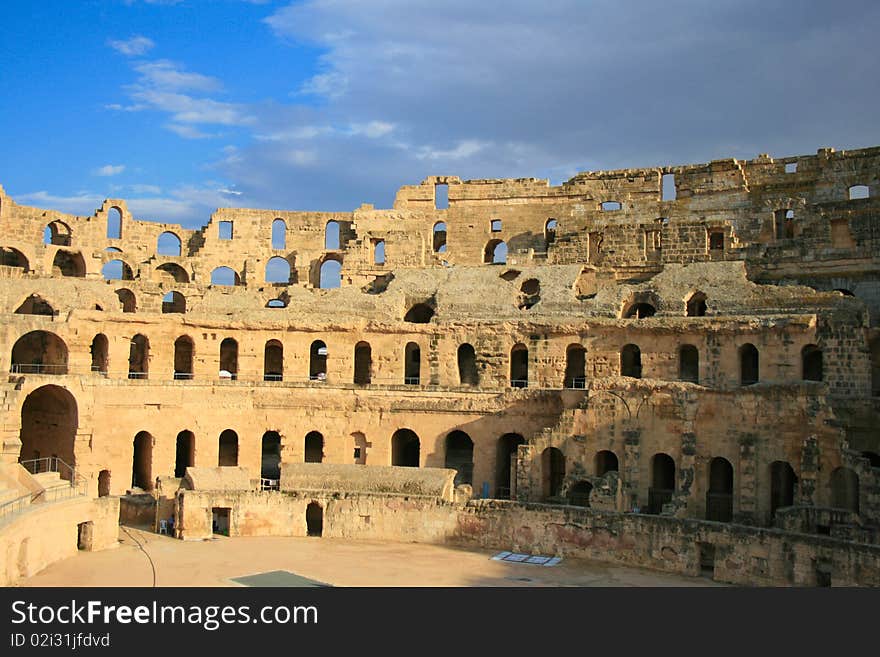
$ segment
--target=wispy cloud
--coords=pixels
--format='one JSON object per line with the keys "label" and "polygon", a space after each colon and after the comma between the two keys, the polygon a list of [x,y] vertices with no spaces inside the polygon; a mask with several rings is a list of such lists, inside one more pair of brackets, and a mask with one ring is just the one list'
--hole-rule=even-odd
{"label": "wispy cloud", "polygon": [[112,165],[108,164],[98,168],[94,171],[95,175],[100,176],[113,176],[117,175],[121,173],[125,170],[125,165]]}
{"label": "wispy cloud", "polygon": [[137,35],[124,40],[108,40],[108,46],[127,56],[139,56],[143,55],[153,48],[156,44],[149,38],[141,35]]}

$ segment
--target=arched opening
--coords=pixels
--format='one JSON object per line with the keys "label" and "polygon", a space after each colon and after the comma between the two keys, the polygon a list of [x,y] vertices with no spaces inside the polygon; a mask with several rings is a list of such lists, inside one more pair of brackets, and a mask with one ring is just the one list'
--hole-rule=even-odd
{"label": "arched opening", "polygon": [[44,244],[49,244],[59,246],[71,246],[71,229],[65,223],[56,220],[48,224],[44,232],[43,240]]}
{"label": "arched opening", "polygon": [[101,373],[106,375],[108,371],[108,359],[109,343],[107,337],[103,334],[96,334],[93,339],[90,346],[91,362],[91,371]]}
{"label": "arched opening", "polygon": [[128,377],[130,379],[144,379],[148,378],[149,366],[149,341],[147,337],[141,334],[137,334],[130,340],[130,347]]}
{"label": "arched opening", "polygon": [[696,347],[692,345],[682,345],[679,350],[679,380],[695,383],[699,383],[699,353]]}
{"label": "arched opening", "polygon": [[510,354],[510,386],[517,388],[528,388],[528,348],[520,342],[512,347]]}
{"label": "arched opening", "polygon": [[706,496],[706,520],[722,522],[731,522],[733,515],[733,468],[729,461],[721,457],[714,457],[709,464],[709,486]]}
{"label": "arched opening", "polygon": [[98,497],[110,496],[111,474],[109,470],[101,470],[98,477]]}
{"label": "arched opening", "polygon": [[116,207],[111,207],[107,213],[107,230],[106,237],[109,239],[121,239],[122,231],[122,214],[120,209]]}
{"label": "arched opening", "polygon": [[849,187],[848,192],[848,196],[849,200],[866,199],[870,197],[870,191],[868,185],[854,185]]}
{"label": "arched opening", "polygon": [[633,344],[627,344],[622,349],[620,355],[620,370],[621,376],[636,378],[641,378],[642,372],[641,354],[638,346]]}
{"label": "arched opening", "polygon": [[794,237],[794,212],[792,209],[784,208],[774,211],[774,227],[776,239],[790,239]]}
{"label": "arched opening", "polygon": [[706,315],[707,309],[707,296],[701,292],[696,292],[690,296],[686,303],[686,316],[691,317],[701,317]]}
{"label": "arched opening", "polygon": [[540,284],[539,279],[531,278],[526,280],[521,284],[520,289],[521,294],[518,296],[517,307],[521,310],[529,310],[540,302]]}
{"label": "arched opening", "polygon": [[656,313],[656,309],[653,304],[646,302],[640,302],[636,303],[632,303],[626,307],[622,315],[623,318],[636,318],[640,319],[654,316]]}
{"label": "arched opening", "polygon": [[174,477],[181,478],[185,476],[187,467],[191,467],[195,465],[194,457],[195,453],[195,439],[194,435],[191,431],[185,430],[178,433],[176,440],[175,463]]}
{"label": "arched opening", "polygon": [[477,369],[475,351],[473,346],[467,343],[459,345],[457,352],[457,359],[460,384],[464,386],[475,386],[479,385],[479,374]]}
{"label": "arched opening", "polygon": [[338,260],[328,259],[323,262],[320,268],[320,274],[319,287],[322,289],[331,289],[341,287],[341,264]]}
{"label": "arched opening", "polygon": [[501,499],[511,499],[514,495],[514,490],[517,468],[517,458],[518,446],[526,442],[522,435],[514,433],[508,433],[500,437],[497,444],[496,457],[496,490],[495,497]]}
{"label": "arched opening", "polygon": [[335,221],[330,221],[326,224],[325,231],[325,244],[324,246],[325,250],[340,250],[340,230],[339,223]]}
{"label": "arched opening", "polygon": [[46,316],[53,316],[57,314],[53,307],[45,300],[40,296],[36,294],[32,294],[24,300],[20,306],[15,310],[15,314],[24,314]]}
{"label": "arched opening", "polygon": [[570,505],[584,507],[589,507],[590,495],[593,488],[592,484],[584,479],[574,484],[570,489],[568,495],[568,502]]}
{"label": "arched opening", "polygon": [[386,261],[385,246],[385,240],[373,240],[372,244],[373,248],[373,264],[379,266],[384,265]]}
{"label": "arched opening", "polygon": [[280,298],[276,298],[268,301],[266,305],[267,308],[283,308],[287,307],[287,303],[284,299]]}
{"label": "arched opening", "polygon": [[422,302],[411,307],[404,316],[404,321],[412,323],[429,323],[433,317],[435,313],[434,309],[430,306]]}
{"label": "arched opening", "polygon": [[281,438],[279,433],[275,431],[268,431],[263,434],[261,445],[261,478],[276,481],[280,480],[281,452]]}
{"label": "arched opening", "polygon": [[354,355],[354,372],[353,383],[360,385],[366,385],[371,383],[372,358],[371,353],[371,347],[369,343],[362,341],[355,344]]}
{"label": "arched opening", "polygon": [[436,253],[445,253],[447,249],[447,228],[445,222],[439,222],[434,224],[433,229],[433,236],[432,240],[433,250]]}
{"label": "arched opening", "polygon": [[312,381],[325,381],[327,376],[327,365],[328,349],[325,343],[321,340],[317,340],[312,342],[310,349],[309,379]]}
{"label": "arched opening", "polygon": [[236,340],[232,338],[225,338],[220,345],[220,368],[219,377],[222,379],[228,379],[233,380],[237,379],[238,365],[238,344]]}
{"label": "arched opening", "polygon": [[225,266],[221,266],[214,269],[211,274],[211,285],[222,286],[237,286],[241,284],[240,276],[236,271],[229,267]]}
{"label": "arched opening", "polygon": [[323,508],[316,502],[311,502],[307,505],[306,512],[307,535],[310,537],[321,537],[323,532]]}
{"label": "arched opening", "polygon": [[845,467],[839,467],[831,473],[831,504],[832,508],[845,509],[859,514],[859,476],[852,470]]}
{"label": "arched opening", "polygon": [[420,440],[416,433],[408,429],[400,429],[395,432],[392,437],[392,466],[419,467],[420,463]]}
{"label": "arched opening", "polygon": [[657,453],[652,460],[652,484],[649,490],[649,506],[648,513],[655,514],[661,514],[663,505],[671,501],[675,488],[675,463],[671,456],[664,453]]}
{"label": "arched opening", "polygon": [[194,344],[191,338],[187,336],[180,336],[175,340],[174,347],[174,373],[173,378],[176,380],[189,380],[193,378],[193,366]]}
{"label": "arched opening", "polygon": [[29,264],[27,259],[21,252],[14,248],[10,247],[0,247],[0,266],[19,268],[23,270],[25,273],[29,271]]}
{"label": "arched opening", "polygon": [[182,252],[182,243],[180,238],[175,233],[167,231],[160,234],[157,240],[157,254],[168,256],[181,256]]}
{"label": "arched opening", "polygon": [[220,433],[218,444],[218,466],[238,466],[239,439],[237,434],[234,430],[228,429]]}
{"label": "arched opening", "polygon": [[420,380],[421,356],[420,348],[418,344],[414,342],[410,342],[405,346],[404,371],[404,385],[420,385]]}
{"label": "arched opening", "polygon": [[[78,407],[75,399],[69,391],[58,386],[48,385],[36,389],[27,395],[21,409],[21,426],[19,434],[21,445],[19,461],[23,461],[40,458],[44,456],[56,456],[71,467],[75,466],[74,444],[78,425]],[[61,473],[67,478],[68,473]]]}
{"label": "arched opening", "polygon": [[268,260],[265,270],[265,281],[268,283],[275,283],[290,284],[291,272],[290,264],[288,260],[281,257],[275,256]]}
{"label": "arched opening", "polygon": [[71,252],[58,250],[53,258],[53,275],[60,275],[66,277],[85,277],[86,270],[85,263],[81,254],[77,252]]}
{"label": "arched opening", "polygon": [[595,457],[595,470],[596,476],[600,477],[611,471],[619,471],[618,459],[615,453],[609,450],[600,450]]}
{"label": "arched opening", "polygon": [[880,337],[875,337],[869,344],[871,364],[871,392],[872,396],[880,396]]}
{"label": "arched opening", "polygon": [[322,463],[324,455],[324,437],[320,432],[312,431],[305,436],[304,443],[304,462],[309,463]]}
{"label": "arched opening", "polygon": [[189,275],[183,267],[175,263],[165,263],[159,266],[158,266],[156,270],[163,283],[181,283],[185,284],[189,282]]}
{"label": "arched opening", "polygon": [[457,471],[454,481],[454,485],[473,483],[473,442],[468,434],[460,430],[456,430],[447,435],[445,442],[445,467]]}
{"label": "arched opening", "polygon": [[823,379],[823,357],[822,350],[814,344],[803,346],[801,353],[802,367],[802,379],[808,381],[816,381],[821,382]]}
{"label": "arched opening", "polygon": [[565,388],[582,389],[586,387],[586,350],[581,344],[570,344],[566,350],[566,365],[563,385]]}
{"label": "arched opening", "polygon": [[365,465],[367,462],[367,448],[372,445],[367,440],[365,435],[361,432],[353,432],[351,435],[351,439],[354,446],[353,455],[354,463],[360,465]]}
{"label": "arched opening", "polygon": [[795,486],[797,478],[793,469],[789,463],[781,461],[774,461],[770,467],[771,488],[770,495],[770,504],[771,518],[775,516],[777,509],[793,506],[794,502]]}
{"label": "arched opening", "polygon": [[145,431],[140,431],[135,437],[133,443],[132,472],[132,487],[141,489],[145,491],[151,491],[153,488],[152,469],[152,461],[153,439],[152,435]]}
{"label": "arched opening", "polygon": [[554,218],[549,218],[545,224],[544,231],[545,242],[549,245],[555,241],[557,229],[557,220]]}
{"label": "arched opening", "polygon": [[281,250],[286,248],[286,224],[280,217],[273,220],[271,231],[271,246],[273,250]]}
{"label": "arched opening", "polygon": [[186,312],[186,300],[183,294],[176,291],[170,291],[163,297],[162,308],[162,313],[166,314],[175,313],[182,314]]}
{"label": "arched opening", "polygon": [[493,239],[488,242],[484,250],[484,255],[483,262],[487,264],[506,264],[507,260],[508,249],[506,244],[504,241],[497,239]]}
{"label": "arched opening", "polygon": [[280,341],[274,339],[266,342],[264,348],[264,381],[282,381],[283,377],[284,361],[283,346]]}
{"label": "arched opening", "polygon": [[759,379],[759,353],[757,349],[754,345],[747,343],[739,348],[740,374],[740,381],[742,386],[752,385],[758,383]]}
{"label": "arched opening", "polygon": [[20,337],[13,346],[11,357],[11,372],[26,374],[47,374],[60,375],[67,374],[68,368],[68,350],[64,341],[53,333],[42,331],[32,331]]}
{"label": "arched opening", "polygon": [[116,259],[109,261],[102,266],[102,275],[105,280],[133,280],[134,277],[130,266],[122,260]]}
{"label": "arched opening", "polygon": [[543,451],[541,456],[542,472],[542,495],[545,500],[556,497],[560,494],[562,485],[565,475],[565,457],[559,448],[549,447]]}
{"label": "arched opening", "polygon": [[134,294],[130,290],[122,288],[124,289],[119,289],[115,292],[119,300],[122,307],[122,311],[125,313],[132,313],[136,312],[136,299]]}

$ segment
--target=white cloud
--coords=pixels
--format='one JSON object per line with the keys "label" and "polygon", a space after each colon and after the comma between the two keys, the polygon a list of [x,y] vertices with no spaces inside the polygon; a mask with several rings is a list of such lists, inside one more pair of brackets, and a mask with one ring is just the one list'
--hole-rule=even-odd
{"label": "white cloud", "polygon": [[200,91],[209,92],[221,89],[220,81],[215,78],[197,73],[185,71],[177,64],[168,60],[158,60],[150,62],[143,62],[134,66],[134,70],[140,74],[139,84],[159,89],[181,91]]}
{"label": "white cloud", "polygon": [[125,165],[112,165],[108,164],[101,167],[95,170],[93,174],[100,176],[113,176],[117,175],[121,173],[125,170]]}
{"label": "white cloud", "polygon": [[127,56],[138,56],[143,55],[154,47],[155,43],[147,37],[141,35],[137,35],[125,40],[108,40],[108,46]]}
{"label": "white cloud", "polygon": [[470,157],[474,155],[485,148],[488,144],[475,140],[464,140],[457,143],[454,148],[446,150],[440,150],[427,147],[420,148],[417,153],[418,158],[424,160],[458,160]]}
{"label": "white cloud", "polygon": [[165,127],[179,136],[186,139],[200,139],[209,138],[217,136],[212,134],[206,133],[191,125],[184,125],[173,123],[168,123]]}

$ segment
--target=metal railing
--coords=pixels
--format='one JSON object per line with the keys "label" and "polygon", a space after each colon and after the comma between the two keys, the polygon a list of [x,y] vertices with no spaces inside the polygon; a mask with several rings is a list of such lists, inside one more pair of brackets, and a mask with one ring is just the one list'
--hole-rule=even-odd
{"label": "metal railing", "polygon": [[149,378],[149,372],[144,372],[128,371],[128,379],[141,379],[141,380]]}
{"label": "metal railing", "polygon": [[510,387],[519,388],[528,388],[528,379],[511,379],[510,383]]}
{"label": "metal railing", "polygon": [[276,479],[262,478],[260,480],[260,490],[278,490],[280,486],[280,480]]}
{"label": "metal railing", "polygon": [[25,363],[12,363],[10,373],[21,374],[67,374],[68,367],[67,363],[59,364]]}
{"label": "metal railing", "polygon": [[404,377],[404,384],[407,385],[419,385],[420,381],[420,377]]}
{"label": "metal railing", "polygon": [[586,377],[575,377],[565,382],[565,389],[586,389]]}
{"label": "metal railing", "polygon": [[88,496],[88,481],[82,476],[77,474],[74,468],[59,458],[53,456],[19,462],[32,476],[50,472],[57,472],[66,485],[55,486],[35,492],[29,492],[16,498],[0,504],[0,525],[15,515],[24,511],[35,503],[48,503],[80,496]]}

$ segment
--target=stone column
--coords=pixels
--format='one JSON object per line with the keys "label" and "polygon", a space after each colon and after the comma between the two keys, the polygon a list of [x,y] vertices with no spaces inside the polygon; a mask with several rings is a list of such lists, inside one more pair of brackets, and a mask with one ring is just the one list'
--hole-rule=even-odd
{"label": "stone column", "polygon": [[801,470],[795,495],[795,504],[809,506],[816,506],[815,496],[818,486],[818,476],[820,453],[816,436],[812,435],[804,439],[801,456]]}
{"label": "stone column", "polygon": [[527,444],[522,444],[517,447],[515,473],[512,473],[512,480],[515,480],[516,500],[520,502],[524,502],[533,501],[531,473],[534,451],[533,445]]}
{"label": "stone column", "polygon": [[639,495],[640,473],[640,429],[624,430],[623,484],[623,493],[625,510],[629,510],[636,506],[647,506],[647,500],[640,504]]}
{"label": "stone column", "polygon": [[735,522],[745,524],[755,524],[756,520],[757,501],[756,496],[757,476],[757,460],[756,437],[751,434],[741,434],[739,440],[740,452],[739,475],[739,510],[734,518]]}

